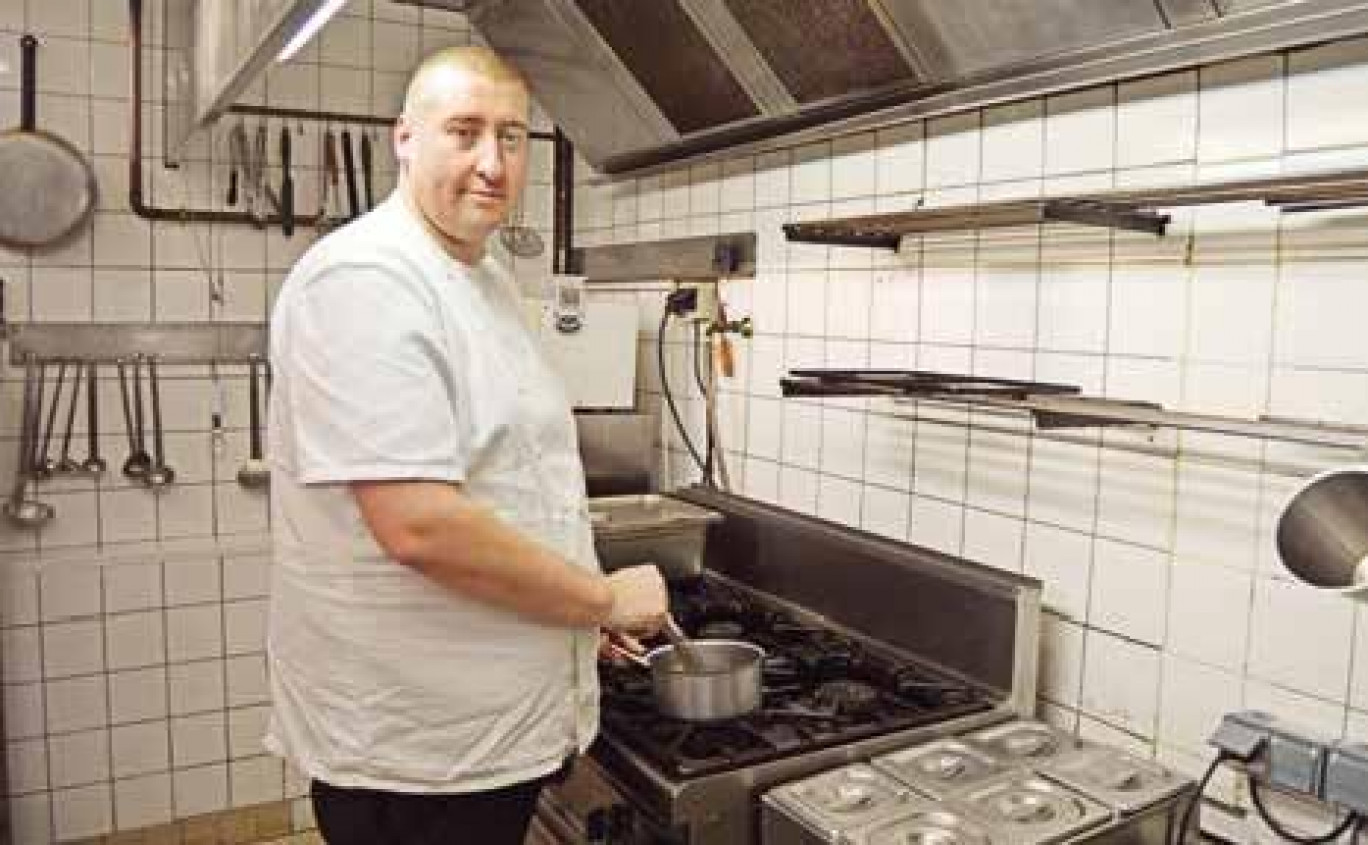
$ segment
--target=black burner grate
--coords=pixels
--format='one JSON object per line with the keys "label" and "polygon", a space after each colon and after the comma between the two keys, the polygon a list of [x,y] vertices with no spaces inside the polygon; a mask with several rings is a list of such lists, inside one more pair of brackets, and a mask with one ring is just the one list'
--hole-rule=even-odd
{"label": "black burner grate", "polygon": [[921,665],[895,661],[829,629],[819,628],[713,581],[698,581],[672,590],[672,609],[690,636],[725,635],[755,643],[765,649],[763,705],[755,714],[715,723],[687,722],[666,717],[657,711],[648,674],[632,666],[605,666],[602,673],[604,730],[646,757],[669,776],[687,778],[729,770],[962,716],[990,708],[992,702],[977,689]]}

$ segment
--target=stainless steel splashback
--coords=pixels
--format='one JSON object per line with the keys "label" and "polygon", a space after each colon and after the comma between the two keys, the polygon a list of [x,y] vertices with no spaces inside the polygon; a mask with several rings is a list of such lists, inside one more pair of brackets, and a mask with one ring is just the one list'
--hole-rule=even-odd
{"label": "stainless steel splashback", "polygon": [[673,494],[723,514],[725,520],[709,528],[704,567],[811,610],[844,627],[915,654],[1001,695],[1021,715],[1032,713],[1035,707],[1041,585],[1038,581],[752,500],[698,486]]}
{"label": "stainless steel splashback", "polygon": [[[591,164],[606,174],[643,173],[728,152],[752,151],[959,109],[1355,34],[1368,31],[1368,2],[1358,0],[838,0],[470,0],[468,15],[482,37],[526,71],[536,96]],[[451,0],[402,0],[420,5],[443,5]]]}

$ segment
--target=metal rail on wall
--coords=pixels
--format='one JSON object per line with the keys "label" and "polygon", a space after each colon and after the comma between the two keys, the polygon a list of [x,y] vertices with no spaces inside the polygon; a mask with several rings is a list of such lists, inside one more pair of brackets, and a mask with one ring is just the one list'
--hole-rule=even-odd
{"label": "metal rail on wall", "polygon": [[[261,106],[246,104],[234,104],[228,108],[228,113],[241,115],[285,119],[309,120],[317,122],[392,127],[396,122],[397,118],[377,115]],[[556,139],[556,132],[530,131],[527,135],[533,140],[550,142]]]}
{"label": "metal rail on wall", "polygon": [[[248,490],[265,490],[270,484],[269,468],[263,460],[262,422],[265,417],[265,396],[269,391],[269,367],[264,360],[265,325],[232,323],[103,326],[87,324],[46,324],[17,326],[10,333],[10,356],[23,372],[23,398],[13,480],[0,504],[0,514],[11,527],[25,531],[40,530],[57,516],[56,506],[41,497],[46,480],[83,478],[95,482],[113,472],[156,493],[177,483],[178,473],[168,462],[162,399],[166,365],[243,361],[249,365],[249,455],[237,472],[237,484]],[[127,447],[126,456],[116,460],[114,440],[100,438],[102,384],[116,384]],[[216,398],[209,432],[216,452],[222,452],[225,442],[225,400],[218,369],[211,369]]]}
{"label": "metal rail on wall", "polygon": [[264,358],[267,352],[267,325],[262,322],[240,322],[186,323],[39,323],[12,324],[5,329],[11,362],[74,362],[113,363],[141,356],[155,356],[158,361],[170,364],[246,363]]}

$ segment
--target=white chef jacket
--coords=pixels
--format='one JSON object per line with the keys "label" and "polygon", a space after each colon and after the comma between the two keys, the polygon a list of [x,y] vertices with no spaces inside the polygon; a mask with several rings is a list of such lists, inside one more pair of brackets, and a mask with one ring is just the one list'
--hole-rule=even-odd
{"label": "white chef jacket", "polygon": [[522,323],[513,281],[490,257],[471,268],[446,255],[397,192],[372,213],[317,243],[295,266],[280,293],[272,319],[270,356],[274,375],[269,421],[274,559],[268,644],[273,710],[266,744],[310,776],[338,786],[406,792],[467,792],[497,788],[548,774],[591,741],[597,726],[596,633],[542,625],[445,590],[417,572],[386,557],[363,522],[347,481],[417,478],[454,483],[520,531],[585,569],[597,570],[573,419],[564,391]]}

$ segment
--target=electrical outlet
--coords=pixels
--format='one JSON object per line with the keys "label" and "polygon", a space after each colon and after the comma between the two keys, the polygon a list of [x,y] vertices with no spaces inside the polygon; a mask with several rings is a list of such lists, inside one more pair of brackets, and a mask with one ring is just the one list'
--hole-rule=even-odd
{"label": "electrical outlet", "polygon": [[1247,809],[1251,807],[1252,803],[1247,779],[1243,777],[1233,778],[1231,789],[1231,800],[1238,808]]}
{"label": "electrical outlet", "polygon": [[692,292],[681,298],[682,302],[687,303],[687,307],[681,307],[680,316],[686,319],[709,322],[717,318],[717,284],[710,282],[678,282],[675,293]]}

